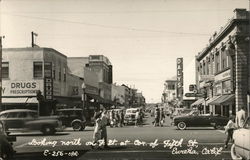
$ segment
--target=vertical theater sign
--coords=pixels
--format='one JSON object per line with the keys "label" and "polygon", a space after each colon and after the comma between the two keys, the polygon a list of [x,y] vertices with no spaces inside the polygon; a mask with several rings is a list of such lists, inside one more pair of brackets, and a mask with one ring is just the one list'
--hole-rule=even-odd
{"label": "vertical theater sign", "polygon": [[177,88],[176,86],[177,92],[177,98],[181,100],[183,99],[183,58],[177,58]]}

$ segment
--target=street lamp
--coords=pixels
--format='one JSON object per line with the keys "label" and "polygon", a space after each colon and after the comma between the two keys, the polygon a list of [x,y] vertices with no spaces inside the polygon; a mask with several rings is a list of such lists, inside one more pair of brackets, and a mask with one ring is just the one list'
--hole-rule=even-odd
{"label": "street lamp", "polygon": [[82,93],[82,97],[83,105],[82,106],[84,111],[85,105],[85,92],[86,86],[84,82],[83,82],[81,87],[83,91]]}

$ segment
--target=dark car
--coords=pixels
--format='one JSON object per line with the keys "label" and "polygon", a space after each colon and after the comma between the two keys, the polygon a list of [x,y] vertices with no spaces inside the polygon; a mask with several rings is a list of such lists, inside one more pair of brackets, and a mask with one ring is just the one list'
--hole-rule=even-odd
{"label": "dark car", "polygon": [[177,126],[178,129],[183,130],[187,128],[188,127],[208,127],[212,126],[216,129],[220,128],[221,127],[226,125],[229,119],[230,118],[219,115],[203,114],[199,114],[198,111],[193,111],[188,114],[184,116],[178,116],[173,119],[173,122],[175,126]]}
{"label": "dark car", "polygon": [[11,110],[6,110],[1,112],[0,115],[0,121],[2,121],[5,125],[6,132],[11,133],[11,132],[15,132],[36,131],[40,131],[45,134],[53,134],[57,131],[63,131],[64,127],[63,128],[62,123],[57,116],[38,116],[38,115],[37,111],[26,109],[9,109]]}
{"label": "dark car", "polygon": [[74,131],[81,131],[85,129],[86,125],[86,119],[83,113],[83,110],[79,108],[68,108],[66,109],[58,109],[56,112],[56,113],[60,118],[61,122],[62,120],[62,125],[66,126],[67,127],[72,127]]}

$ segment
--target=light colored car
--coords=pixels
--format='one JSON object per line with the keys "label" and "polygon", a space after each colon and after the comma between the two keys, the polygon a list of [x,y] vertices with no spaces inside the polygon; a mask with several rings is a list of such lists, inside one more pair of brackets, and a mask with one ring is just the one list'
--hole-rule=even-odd
{"label": "light colored car", "polygon": [[243,127],[243,128],[238,129],[234,131],[233,137],[234,143],[231,148],[231,155],[232,159],[236,160],[237,159],[242,159],[249,160],[250,158],[250,118],[249,116],[245,123]]}
{"label": "light colored car", "polygon": [[135,117],[137,111],[139,111],[139,109],[137,108],[130,108],[126,110],[124,118],[124,124],[127,124],[125,125],[130,124],[134,124],[136,120]]}
{"label": "light colored car", "polygon": [[39,117],[36,111],[32,110],[24,109],[9,109],[11,110],[7,110],[0,112],[0,121],[2,121],[5,125],[7,131],[11,133],[12,132],[16,132],[35,131],[40,131],[44,134],[53,134],[57,131],[62,131],[64,128],[61,121],[59,121],[59,117],[55,116],[41,116]]}

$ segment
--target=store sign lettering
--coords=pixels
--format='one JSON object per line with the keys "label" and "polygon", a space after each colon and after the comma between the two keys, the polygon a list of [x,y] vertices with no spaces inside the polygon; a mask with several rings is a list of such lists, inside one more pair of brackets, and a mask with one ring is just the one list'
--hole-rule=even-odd
{"label": "store sign lettering", "polygon": [[3,96],[31,96],[36,95],[37,90],[39,90],[39,83],[32,81],[13,81],[9,82],[9,81],[7,82],[3,82],[3,86],[2,91]]}
{"label": "store sign lettering", "polygon": [[33,83],[29,82],[25,83],[27,82],[17,82],[15,83],[11,83],[11,87],[12,89],[17,88],[36,88],[36,82],[31,82]]}

